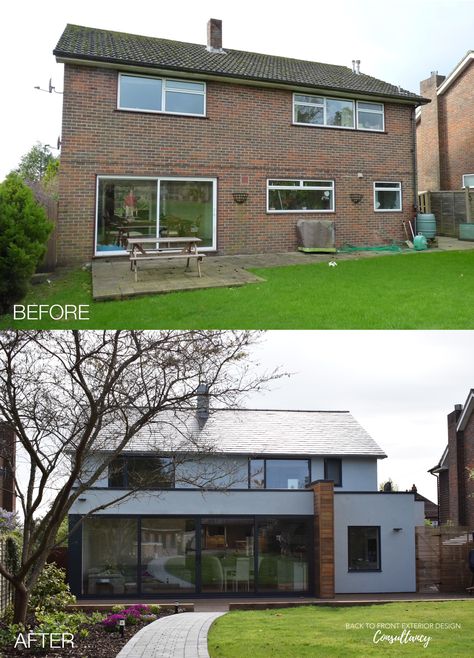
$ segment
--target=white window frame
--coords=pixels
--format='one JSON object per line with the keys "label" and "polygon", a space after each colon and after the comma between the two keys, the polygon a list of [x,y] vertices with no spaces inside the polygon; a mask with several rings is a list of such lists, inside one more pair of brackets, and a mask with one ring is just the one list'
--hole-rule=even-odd
{"label": "white window frame", "polygon": [[[474,179],[474,174],[463,174],[462,177],[462,189],[465,189],[466,187],[465,181],[465,177],[473,177]],[[473,189],[474,185],[470,186],[468,187]]]}
{"label": "white window frame", "polygon": [[[385,119],[384,104],[370,101],[362,100],[356,100],[356,113],[357,129],[368,132],[385,132]],[[372,128],[364,128],[359,125],[359,103],[365,103],[371,105],[382,105],[382,110],[376,110],[364,108],[360,108],[360,111],[368,113],[382,115],[382,129],[380,130]]]}
{"label": "white window frame", "polygon": [[200,251],[213,252],[217,250],[217,178],[189,177],[165,177],[143,176],[124,176],[104,175],[97,175],[96,186],[95,220],[94,233],[94,257],[103,257],[122,256],[128,253],[126,249],[118,249],[112,252],[104,252],[97,249],[98,222],[99,206],[99,189],[100,181],[104,179],[109,180],[135,180],[139,181],[144,180],[156,181],[157,191],[157,200],[156,207],[157,215],[156,220],[157,236],[159,232],[160,202],[160,181],[184,181],[211,182],[213,185],[213,192],[212,196],[213,202],[213,214],[212,245],[205,247],[198,247]]}
{"label": "white window frame", "polygon": [[[332,184],[329,186],[304,186],[302,183],[317,179],[293,179],[273,177],[273,178],[267,180],[267,192],[266,196],[267,200],[267,213],[272,214],[286,214],[290,213],[294,214],[309,213],[335,213],[335,184],[334,180],[326,181]],[[282,210],[270,209],[269,200],[269,196],[270,190],[313,190],[328,191],[332,192],[332,208],[327,210],[306,209],[292,210]],[[270,182],[274,180],[293,182],[299,182],[299,186],[292,185],[286,186],[271,186]]]}
{"label": "white window frame", "polygon": [[[374,181],[373,186],[373,203],[375,212],[402,212],[403,208],[402,193],[402,186],[401,181],[391,181],[385,180],[383,181]],[[376,207],[376,191],[389,191],[391,192],[398,191],[400,196],[400,207],[392,209],[384,209]],[[398,185],[398,188],[392,187],[376,187],[377,185],[381,186],[385,183],[394,184]]]}
{"label": "white window frame", "polygon": [[[207,86],[205,81],[183,78],[166,78],[158,76],[154,76],[141,74],[137,74],[130,72],[119,72],[118,78],[117,99],[117,110],[133,112],[157,114],[168,114],[182,116],[186,116],[207,117]],[[142,78],[157,80],[161,80],[161,110],[154,110],[137,108],[121,107],[121,80],[122,76]],[[166,91],[171,91],[175,93],[183,93],[203,96],[204,103],[203,108],[203,113],[175,112],[169,111],[162,108],[166,108]],[[203,92],[190,90],[167,88],[168,83],[174,82],[186,82],[199,84],[203,84]]]}
{"label": "white window frame", "polygon": [[[359,126],[358,116],[359,108],[359,100],[349,99],[351,98],[334,97],[310,94],[299,91],[300,92],[293,92],[293,106],[292,121],[293,125],[303,126],[317,128],[326,128],[350,130],[359,130],[367,132],[375,132],[380,133],[385,132],[385,104],[382,102],[374,102],[360,99],[360,102],[382,106],[382,110],[373,110],[361,109],[361,111],[370,112],[377,114],[382,114],[382,130],[371,128],[363,128]],[[338,126],[327,123],[327,100],[338,100],[352,103],[353,109],[353,117],[354,121],[352,126]],[[312,105],[323,108],[323,123],[319,124],[300,122],[296,120],[296,107],[299,105]],[[295,97],[301,95],[315,98],[321,98],[324,103],[316,103],[297,101]]]}

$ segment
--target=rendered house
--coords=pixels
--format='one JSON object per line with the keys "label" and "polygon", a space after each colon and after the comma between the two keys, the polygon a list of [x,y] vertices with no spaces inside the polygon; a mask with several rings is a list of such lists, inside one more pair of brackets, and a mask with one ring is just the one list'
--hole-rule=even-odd
{"label": "rendered house", "polygon": [[438,480],[438,490],[439,524],[445,524],[449,522],[455,525],[467,526],[474,531],[474,480],[471,476],[474,466],[474,389],[471,389],[464,405],[456,404],[453,411],[447,416],[448,434],[448,444],[439,462],[429,472],[436,476]]}
{"label": "rendered house", "polygon": [[65,64],[58,237],[58,261],[64,263],[124,253],[126,235],[198,236],[203,250],[223,254],[290,251],[296,248],[296,221],[301,218],[334,221],[336,244],[379,244],[404,239],[402,220],[411,219],[416,201],[414,111],[424,98],[360,72],[357,64],[352,68],[233,50],[222,47],[222,22],[211,18],[208,25],[208,44],[201,45],[68,25],[54,50],[58,62]]}
{"label": "rendered house", "polygon": [[419,190],[459,190],[467,186],[474,187],[474,118],[471,111],[465,111],[474,103],[474,51],[469,51],[448,76],[438,75],[437,71],[432,72],[430,77],[420,83],[420,92],[432,102],[422,107],[417,114],[417,151]]}
{"label": "rendered house", "polygon": [[[266,595],[313,595],[331,598],[335,593],[415,591],[415,525],[423,525],[423,503],[415,502],[414,492],[388,493],[377,492],[377,460],[386,457],[382,450],[347,411],[215,410],[208,417],[205,394],[195,414],[165,416],[142,431],[108,469],[108,473],[74,503],[70,515],[70,527],[76,527],[82,516],[108,502],[113,504],[83,520],[69,542],[69,576],[72,591],[81,598],[159,597]],[[215,450],[199,457],[190,449],[185,458],[171,447],[187,433]],[[114,445],[112,432],[103,447],[92,459],[100,461]],[[135,486],[139,489],[133,495],[114,503]]]}

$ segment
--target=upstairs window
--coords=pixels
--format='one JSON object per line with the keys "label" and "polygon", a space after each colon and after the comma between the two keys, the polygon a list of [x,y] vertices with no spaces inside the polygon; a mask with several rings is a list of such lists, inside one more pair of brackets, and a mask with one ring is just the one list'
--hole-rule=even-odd
{"label": "upstairs window", "polygon": [[254,489],[303,489],[310,483],[310,464],[308,459],[249,459],[249,488]]}
{"label": "upstairs window", "polygon": [[146,456],[129,456],[125,457],[118,457],[109,465],[108,482],[110,488],[151,489],[165,489],[174,487],[174,477],[173,460],[170,458]]}
{"label": "upstairs window", "polygon": [[139,75],[132,75],[120,73],[119,80],[118,108],[137,111],[165,113],[186,114],[197,116],[205,116],[205,102],[206,88],[205,83],[199,82],[161,78]]}
{"label": "upstairs window", "polygon": [[335,486],[339,487],[342,486],[342,460],[338,458],[326,458],[324,461],[324,479],[333,481]]}
{"label": "upstairs window", "polygon": [[375,131],[384,131],[384,104],[353,100],[301,94],[293,94],[293,121],[297,124],[355,129]]}
{"label": "upstairs window", "polygon": [[267,212],[330,212],[334,211],[334,181],[296,180],[269,180],[267,190]]}

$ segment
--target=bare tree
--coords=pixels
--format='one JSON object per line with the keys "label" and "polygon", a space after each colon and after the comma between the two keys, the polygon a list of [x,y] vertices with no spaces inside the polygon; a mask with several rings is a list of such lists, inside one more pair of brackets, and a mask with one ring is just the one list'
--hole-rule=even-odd
{"label": "bare tree", "polygon": [[[178,331],[143,332],[137,331],[77,331],[5,331],[0,333],[0,419],[12,427],[16,435],[20,461],[26,464],[17,471],[14,483],[23,519],[23,545],[19,569],[14,574],[0,562],[0,574],[12,583],[15,592],[14,621],[22,623],[25,619],[30,593],[54,544],[59,526],[76,500],[101,477],[127,446],[145,427],[157,422],[159,414],[166,416],[169,432],[161,426],[162,437],[175,434],[174,445],[165,446],[165,450],[176,450],[176,434],[182,438],[181,453],[191,440],[194,452],[209,451],[212,447],[199,445],[199,433],[185,437],[178,414],[195,409],[201,383],[207,383],[211,403],[227,406],[236,404],[244,393],[258,389],[281,373],[255,374],[247,351],[259,338],[254,332]],[[102,458],[91,467],[92,459],[102,447]],[[129,493],[118,492],[113,504]]]}

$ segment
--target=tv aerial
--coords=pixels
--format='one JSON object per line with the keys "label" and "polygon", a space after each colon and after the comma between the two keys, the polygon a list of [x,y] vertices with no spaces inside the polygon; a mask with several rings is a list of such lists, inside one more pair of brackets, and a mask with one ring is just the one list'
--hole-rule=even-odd
{"label": "tv aerial", "polygon": [[49,93],[63,94],[65,92],[60,92],[56,90],[52,83],[52,78],[50,78],[49,81],[48,88],[44,89],[39,86],[36,86],[33,88],[44,92]]}

